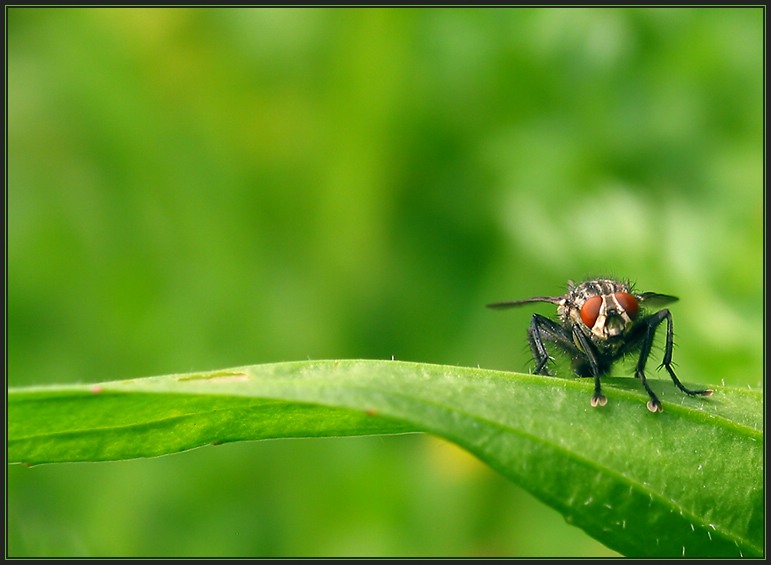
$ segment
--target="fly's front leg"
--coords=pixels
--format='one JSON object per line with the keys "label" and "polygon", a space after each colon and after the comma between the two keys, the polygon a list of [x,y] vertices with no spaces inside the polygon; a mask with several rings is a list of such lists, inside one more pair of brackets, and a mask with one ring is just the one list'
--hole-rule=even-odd
{"label": "fly's front leg", "polygon": [[663,360],[661,365],[667,370],[676,387],[686,394],[693,396],[699,395],[704,396],[709,396],[714,392],[710,389],[700,390],[692,390],[687,388],[680,382],[673,369],[672,364],[673,342],[673,326],[672,315],[668,309],[663,309],[644,320],[647,329],[644,337],[636,370],[636,376],[640,379],[650,398],[647,407],[652,412],[659,412],[663,411],[661,403],[648,384],[644,372],[644,368],[653,343],[655,332],[660,323],[666,320],[667,325],[665,351]]}
{"label": "fly's front leg", "polygon": [[644,320],[646,328],[636,369],[636,375],[641,381],[650,398],[647,404],[647,408],[652,412],[661,412],[663,409],[660,401],[648,384],[644,371],[645,365],[652,346],[656,328],[661,322],[669,316],[668,330],[667,335],[667,343],[665,355],[665,359],[669,356],[671,363],[671,350],[673,345],[672,336],[672,330],[671,315],[668,309],[660,311]]}
{"label": "fly's front leg", "polygon": [[591,401],[591,407],[604,406],[607,404],[607,398],[601,393],[600,370],[594,351],[593,347],[588,338],[579,330],[575,328],[573,330],[573,338],[575,342],[586,357],[594,380],[595,389]]}
{"label": "fly's front leg", "polygon": [[578,329],[569,330],[550,319],[534,313],[528,332],[529,341],[536,365],[535,373],[549,375],[546,365],[550,358],[544,344],[544,340],[551,342],[563,350],[574,359],[585,356],[588,360],[589,367],[595,382],[595,389],[591,402],[592,407],[603,406],[607,403],[607,398],[601,393],[600,370],[595,354],[594,348],[587,338]]}
{"label": "fly's front leg", "polygon": [[535,374],[550,375],[546,365],[550,358],[544,344],[544,339],[552,342],[569,352],[575,349],[569,335],[564,328],[552,320],[543,316],[538,314],[534,314],[531,319],[531,323],[528,330],[528,339],[536,366],[534,372]]}

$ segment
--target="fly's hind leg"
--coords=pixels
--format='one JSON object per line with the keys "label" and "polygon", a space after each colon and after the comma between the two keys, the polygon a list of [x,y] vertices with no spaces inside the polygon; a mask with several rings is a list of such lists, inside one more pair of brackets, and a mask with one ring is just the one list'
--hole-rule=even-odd
{"label": "fly's hind leg", "polygon": [[648,409],[653,412],[659,412],[663,410],[661,403],[648,384],[644,372],[644,368],[653,343],[655,332],[660,323],[667,320],[665,352],[662,365],[668,372],[676,387],[683,392],[691,396],[710,396],[714,392],[710,389],[698,390],[690,390],[682,384],[674,372],[672,365],[673,339],[673,325],[671,313],[668,309],[664,309],[643,320],[647,328],[645,337],[644,337],[636,370],[636,376],[640,379],[650,398],[647,404]]}

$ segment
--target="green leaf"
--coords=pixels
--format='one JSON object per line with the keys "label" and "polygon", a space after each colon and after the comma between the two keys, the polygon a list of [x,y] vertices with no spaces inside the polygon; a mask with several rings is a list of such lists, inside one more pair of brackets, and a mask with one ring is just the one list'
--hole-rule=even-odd
{"label": "green leaf", "polygon": [[609,547],[629,556],[762,556],[764,531],[762,392],[717,385],[711,398],[691,398],[680,393],[666,380],[653,380],[652,385],[664,404],[664,412],[657,415],[646,410],[647,395],[633,378],[605,378],[606,407],[590,408],[593,384],[586,379],[565,379],[467,368],[389,361],[305,361],[82,385],[9,389],[8,398],[8,460],[13,463],[35,464],[74,461],[99,461],[162,455],[210,444],[254,439],[429,432],[459,444],[560,512],[566,519]]}

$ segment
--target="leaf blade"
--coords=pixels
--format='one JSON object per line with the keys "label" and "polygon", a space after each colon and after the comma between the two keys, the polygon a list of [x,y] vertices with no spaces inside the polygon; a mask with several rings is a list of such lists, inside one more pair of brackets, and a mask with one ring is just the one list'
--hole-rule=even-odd
{"label": "leaf blade", "polygon": [[79,457],[88,460],[159,455],[212,443],[272,437],[309,437],[427,431],[454,441],[564,514],[568,520],[612,548],[627,555],[705,556],[762,554],[762,395],[717,387],[714,399],[692,399],[667,390],[660,393],[665,405],[664,414],[650,414],[634,379],[606,379],[609,405],[600,409],[589,408],[591,382],[464,368],[389,361],[322,361],[262,365],[219,371],[109,382],[98,385],[9,390],[9,460],[39,463],[46,457]]}

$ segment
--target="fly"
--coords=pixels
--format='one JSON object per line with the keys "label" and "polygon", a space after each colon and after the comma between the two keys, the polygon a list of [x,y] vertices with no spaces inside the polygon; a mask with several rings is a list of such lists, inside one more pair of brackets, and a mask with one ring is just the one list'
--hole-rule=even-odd
{"label": "fly", "polygon": [[650,292],[636,293],[630,283],[608,279],[596,279],[577,284],[569,280],[567,295],[538,297],[488,304],[490,308],[501,309],[539,302],[547,302],[557,305],[558,322],[538,314],[533,315],[528,331],[528,339],[535,363],[535,374],[550,375],[546,365],[550,359],[544,342],[552,344],[571,357],[574,372],[580,377],[593,377],[595,386],[591,402],[592,407],[603,406],[608,402],[601,389],[601,377],[607,374],[615,361],[628,354],[639,352],[635,375],[641,382],[650,398],[646,406],[653,413],[663,411],[662,404],[648,384],[644,369],[652,347],[656,330],[666,320],[666,341],[662,364],[678,389],[690,396],[711,396],[713,390],[692,390],[684,386],[677,377],[672,366],[673,340],[673,324],[671,312],[665,308],[650,314],[645,313],[643,306],[660,307],[679,299],[673,296]]}

